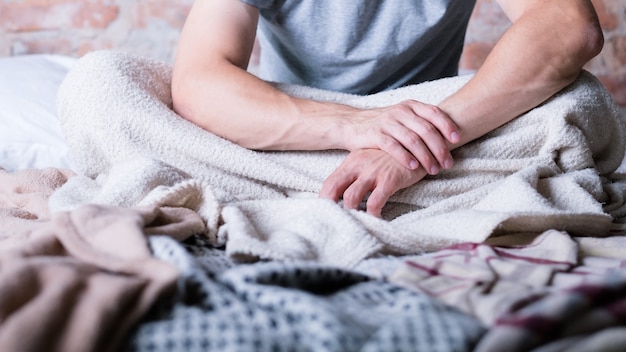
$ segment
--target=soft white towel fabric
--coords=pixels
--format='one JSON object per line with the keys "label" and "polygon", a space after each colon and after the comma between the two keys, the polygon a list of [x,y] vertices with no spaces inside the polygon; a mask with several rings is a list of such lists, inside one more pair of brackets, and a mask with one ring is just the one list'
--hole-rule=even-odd
{"label": "soft white towel fabric", "polygon": [[[171,110],[170,82],[171,68],[165,64],[125,54],[105,51],[92,53],[81,58],[66,78],[59,91],[58,110],[80,176],[74,177],[51,197],[52,210],[67,209],[82,203],[133,205],[185,206],[198,212],[206,221],[210,229],[208,236],[215,245],[225,245],[231,257],[242,260],[272,259],[289,260],[310,260],[350,267],[367,257],[380,253],[404,254],[435,250],[453,243],[484,240],[490,236],[520,232],[539,232],[553,228],[580,235],[601,236],[607,234],[613,218],[624,215],[624,185],[614,173],[624,157],[624,130],[610,97],[594,77],[586,72],[570,87],[534,110],[454,152],[455,167],[395,194],[384,210],[385,219],[379,219],[362,212],[343,209],[336,203],[316,197],[324,180],[339,164],[346,154],[342,151],[301,152],[260,152],[247,150],[207,132],[181,118]],[[409,98],[436,104],[460,88],[470,78],[466,76],[439,80],[368,96],[355,96],[297,86],[277,85],[291,95],[366,107],[389,105]]]}

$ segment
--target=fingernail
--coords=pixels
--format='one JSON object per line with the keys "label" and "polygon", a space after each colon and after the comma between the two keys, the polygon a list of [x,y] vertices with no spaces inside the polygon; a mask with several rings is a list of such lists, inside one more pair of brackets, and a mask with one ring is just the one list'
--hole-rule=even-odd
{"label": "fingernail", "polygon": [[460,141],[460,136],[458,132],[452,132],[450,136],[452,142],[455,143],[459,141]]}
{"label": "fingernail", "polygon": [[439,168],[435,166],[433,166],[432,168],[431,166],[430,173],[430,174],[434,175],[438,173],[439,172]]}
{"label": "fingernail", "polygon": [[453,162],[452,159],[446,159],[444,162],[444,168],[449,169],[453,166]]}
{"label": "fingernail", "polygon": [[410,169],[414,170],[415,169],[418,167],[418,163],[414,160],[411,160],[409,164]]}

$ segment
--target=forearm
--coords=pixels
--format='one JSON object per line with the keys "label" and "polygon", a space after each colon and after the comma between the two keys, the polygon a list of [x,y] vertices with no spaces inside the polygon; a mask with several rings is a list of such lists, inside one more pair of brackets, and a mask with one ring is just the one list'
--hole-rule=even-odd
{"label": "forearm", "polygon": [[335,149],[354,150],[368,148],[377,148],[387,152],[407,168],[414,169],[421,165],[432,174],[438,173],[441,168],[452,167],[452,158],[446,143],[459,141],[458,130],[450,118],[437,107],[415,101],[407,101],[387,107],[368,109],[361,109],[341,104],[296,98],[286,94],[242,69],[246,62],[236,64],[226,59],[216,58],[200,60],[193,56],[182,56],[175,65],[172,83],[172,92],[175,111],[188,120],[213,133],[249,149],[264,150],[322,150]]}
{"label": "forearm", "polygon": [[227,0],[204,0],[194,2],[182,32],[178,47],[172,80],[172,97],[175,111],[186,119],[215,134],[251,149],[302,150],[342,148],[342,139],[338,136],[343,130],[337,126],[345,116],[355,109],[347,106],[296,99],[283,93],[246,71],[253,47],[259,15],[257,8],[239,1]]}
{"label": "forearm", "polygon": [[[524,12],[514,23],[498,42],[479,71],[462,89],[442,102],[439,106],[452,117],[461,129],[463,139],[459,145],[479,137],[537,106],[574,81],[579,74],[583,65],[600,51],[602,44],[601,33],[593,16],[588,18],[579,14],[596,14],[576,8],[567,12],[557,5],[537,6]],[[572,2],[567,5],[574,4],[575,0],[566,0]],[[585,6],[582,1],[578,6]]]}
{"label": "forearm", "polygon": [[175,71],[172,87],[174,109],[182,116],[209,131],[249,149],[270,150],[313,150],[343,148],[339,134],[341,130],[342,116],[348,116],[357,110],[345,105],[318,102],[291,97],[236,66],[225,64],[214,68],[190,69],[183,68],[181,73]]}

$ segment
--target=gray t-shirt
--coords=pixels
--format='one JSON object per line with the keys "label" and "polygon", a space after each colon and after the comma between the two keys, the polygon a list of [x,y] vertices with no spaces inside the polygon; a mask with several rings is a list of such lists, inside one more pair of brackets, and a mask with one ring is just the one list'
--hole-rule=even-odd
{"label": "gray t-shirt", "polygon": [[336,91],[358,94],[367,94],[458,74],[458,63],[462,50],[467,24],[476,0],[240,0],[260,9],[260,16],[258,36],[261,46],[259,76],[270,81],[298,84]]}

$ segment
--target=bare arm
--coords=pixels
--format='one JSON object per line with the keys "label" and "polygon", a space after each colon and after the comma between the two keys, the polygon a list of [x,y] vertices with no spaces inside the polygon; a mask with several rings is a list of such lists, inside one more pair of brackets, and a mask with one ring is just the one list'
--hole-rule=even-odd
{"label": "bare arm", "polygon": [[571,83],[578,77],[582,68],[588,61],[599,53],[603,45],[603,37],[594,8],[589,0],[497,0],[513,24],[498,42],[476,75],[458,92],[441,103],[440,107],[454,119],[463,132],[463,143],[481,136],[540,104]]}
{"label": "bare arm", "polygon": [[[458,92],[442,102],[439,106],[453,118],[462,131],[462,141],[450,147],[457,147],[479,137],[535,107],[575,80],[586,62],[599,53],[604,42],[595,12],[589,0],[497,0],[514,23],[499,41],[477,74]],[[392,194],[419,181],[427,174],[422,170],[407,170],[388,156],[377,150],[370,149],[351,153],[342,164],[325,182],[320,193],[320,197],[336,200],[344,198],[344,207],[356,209],[361,201],[371,192],[367,202],[367,212],[380,217],[382,208]],[[370,159],[377,162],[366,162]]]}
{"label": "bare arm", "polygon": [[459,141],[458,129],[449,117],[437,107],[411,101],[386,108],[363,110],[343,105],[294,98],[283,93],[246,71],[255,38],[259,13],[257,9],[238,0],[197,0],[191,10],[182,33],[173,74],[172,91],[174,108],[181,116],[214,133],[250,149],[281,150],[305,150],[378,148],[387,152],[409,169],[415,169],[421,164],[433,175],[442,167],[451,167],[452,161],[447,144]]}

